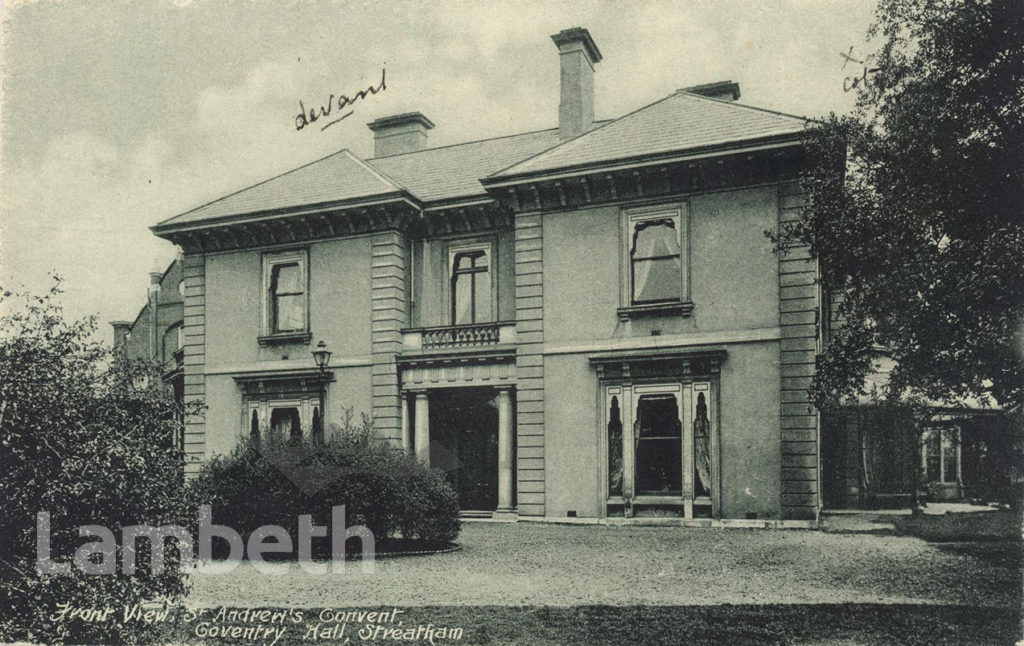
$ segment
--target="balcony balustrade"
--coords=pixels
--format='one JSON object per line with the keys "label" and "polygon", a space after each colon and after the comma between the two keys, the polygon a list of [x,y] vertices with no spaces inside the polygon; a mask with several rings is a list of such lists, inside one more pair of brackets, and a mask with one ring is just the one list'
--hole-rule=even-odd
{"label": "balcony balustrade", "polygon": [[474,324],[407,329],[403,331],[403,349],[430,352],[452,349],[456,350],[480,348],[505,344],[513,344],[515,340],[515,322],[490,322]]}

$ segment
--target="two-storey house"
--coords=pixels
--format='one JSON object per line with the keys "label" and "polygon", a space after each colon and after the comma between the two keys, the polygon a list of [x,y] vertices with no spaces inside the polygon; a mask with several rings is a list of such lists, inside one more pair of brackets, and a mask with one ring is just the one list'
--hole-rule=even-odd
{"label": "two-storey house", "polygon": [[[819,510],[818,419],[806,396],[818,341],[815,266],[803,248],[777,258],[763,232],[798,216],[804,119],[739,104],[740,87],[731,81],[686,88],[620,118],[595,123],[593,73],[602,55],[587,29],[573,28],[554,35],[561,68],[561,97],[557,128],[437,148],[427,145],[432,122],[419,112],[374,120],[375,156],[368,160],[343,151],[164,221],[153,230],[184,250],[184,393],[207,403],[206,416],[189,420],[184,434],[190,469],[248,437],[277,432],[302,437],[351,409],[371,413],[378,438],[404,447],[448,472],[465,509],[501,518],[614,519],[657,516],[705,525],[720,520],[803,525],[815,522]],[[325,411],[319,408],[320,379],[310,353],[321,340],[333,351],[326,373]]]}

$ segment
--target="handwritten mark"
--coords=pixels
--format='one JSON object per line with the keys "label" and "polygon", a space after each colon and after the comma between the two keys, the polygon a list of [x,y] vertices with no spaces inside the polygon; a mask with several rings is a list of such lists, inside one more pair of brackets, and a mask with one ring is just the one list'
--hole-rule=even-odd
{"label": "handwritten mark", "polygon": [[[361,100],[386,90],[386,69],[382,68],[380,83],[376,86],[372,86],[357,92],[352,96],[342,95],[336,96],[331,94],[326,104],[315,108],[306,109],[303,102],[299,100],[300,112],[294,119],[296,131],[299,131],[321,119],[329,118],[335,110],[339,112]],[[353,114],[354,110],[350,110],[323,125],[320,129],[322,131],[340,122]]]}
{"label": "handwritten mark", "polygon": [[879,71],[879,67],[870,67],[869,62],[873,56],[869,56],[862,60],[858,59],[853,56],[854,49],[852,45],[847,52],[839,52],[844,61],[841,69],[845,69],[848,64],[851,63],[861,66],[861,70],[857,75],[845,77],[843,83],[844,92],[849,92],[861,85],[868,87],[869,76]]}

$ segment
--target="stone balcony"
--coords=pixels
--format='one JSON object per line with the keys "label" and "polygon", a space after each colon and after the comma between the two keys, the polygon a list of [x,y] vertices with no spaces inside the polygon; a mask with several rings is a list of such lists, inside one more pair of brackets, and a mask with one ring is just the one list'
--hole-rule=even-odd
{"label": "stone balcony", "polygon": [[485,323],[451,326],[413,328],[403,329],[403,354],[443,354],[449,351],[457,353],[494,349],[500,346],[514,346],[516,339],[515,322],[490,322]]}

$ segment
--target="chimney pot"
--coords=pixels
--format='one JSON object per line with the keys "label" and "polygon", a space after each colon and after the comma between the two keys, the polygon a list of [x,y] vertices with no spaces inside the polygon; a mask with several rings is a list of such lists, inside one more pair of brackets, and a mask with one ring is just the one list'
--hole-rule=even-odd
{"label": "chimney pot", "polygon": [[559,124],[560,139],[564,141],[581,135],[592,127],[594,120],[594,88],[593,83],[594,65],[602,60],[601,54],[588,30],[580,27],[574,27],[550,36],[560,51],[560,89]]}
{"label": "chimney pot", "polygon": [[383,157],[422,150],[426,148],[427,138],[427,131],[434,128],[434,124],[420,112],[413,112],[379,118],[367,124],[368,128],[374,132],[374,157]]}

